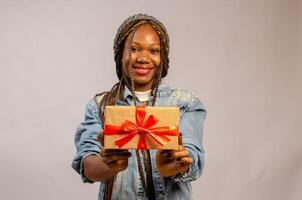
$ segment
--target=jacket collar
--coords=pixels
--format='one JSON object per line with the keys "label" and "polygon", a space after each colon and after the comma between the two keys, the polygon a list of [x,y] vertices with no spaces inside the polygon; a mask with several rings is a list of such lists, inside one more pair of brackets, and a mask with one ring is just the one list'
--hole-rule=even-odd
{"label": "jacket collar", "polygon": [[[157,95],[159,95],[159,93],[168,89],[170,87],[165,84],[166,83],[161,82],[158,89]],[[124,93],[124,99],[126,99],[133,96],[133,95],[127,86],[125,86]]]}
{"label": "jacket collar", "polygon": [[[126,101],[117,101],[117,105],[133,105],[134,103],[132,98],[133,96],[131,92],[127,86],[125,86],[124,91],[124,96],[123,96],[125,100]],[[165,84],[162,81],[159,86],[157,94],[158,96],[159,97],[161,93],[168,90],[169,88],[169,86]],[[152,95],[149,100],[149,104],[150,103],[152,102],[154,97]]]}

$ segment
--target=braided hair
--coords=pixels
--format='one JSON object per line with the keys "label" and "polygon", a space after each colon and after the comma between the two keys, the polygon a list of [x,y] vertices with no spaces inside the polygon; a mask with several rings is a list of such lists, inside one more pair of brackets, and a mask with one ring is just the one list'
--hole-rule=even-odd
{"label": "braided hair", "polygon": [[118,29],[116,36],[115,36],[113,48],[114,52],[114,58],[116,65],[116,73],[119,80],[112,88],[110,91],[99,93],[95,97],[103,96],[99,105],[99,109],[102,123],[104,124],[104,115],[103,108],[108,105],[114,105],[119,100],[123,101],[124,87],[127,86],[131,92],[134,98],[134,103],[136,97],[134,91],[133,69],[132,66],[133,62],[131,59],[131,50],[127,52],[129,52],[129,57],[130,79],[126,76],[122,66],[122,61],[123,52],[127,38],[129,37],[128,42],[129,42],[128,47],[131,48],[133,36],[135,32],[141,25],[146,24],[151,25],[158,35],[160,39],[160,65],[155,75],[155,80],[153,81],[152,92],[151,94],[154,96],[154,100],[152,104],[154,105],[157,99],[157,93],[159,84],[163,78],[167,75],[169,66],[169,37],[165,27],[161,22],[154,17],[144,14],[137,14],[132,16],[131,16],[124,21]]}
{"label": "braided hair", "polygon": [[[118,29],[116,36],[115,36],[113,48],[114,52],[114,58],[116,65],[116,73],[119,80],[111,89],[110,91],[100,93],[95,96],[95,100],[98,105],[100,117],[102,124],[104,124],[104,110],[105,106],[110,105],[115,105],[118,100],[124,101],[124,90],[125,86],[128,87],[132,94],[134,103],[136,102],[135,89],[134,79],[133,62],[131,58],[131,49],[133,37],[136,30],[142,25],[148,24],[153,28],[158,35],[160,39],[160,65],[153,78],[152,92],[151,93],[154,98],[153,99],[152,106],[154,106],[157,99],[158,88],[162,78],[163,78],[167,75],[169,66],[169,37],[165,27],[161,22],[154,17],[144,14],[138,14],[131,16],[124,21]],[[128,54],[129,58],[128,63],[130,73],[130,77],[127,77],[122,64],[123,51],[124,51],[126,41],[128,44]],[[110,177],[106,182],[104,199],[110,199],[111,197],[113,184],[115,177]],[[100,103],[97,102],[98,97],[102,97]],[[137,156],[140,161],[139,154],[137,150]],[[137,163],[141,166],[140,162]]]}

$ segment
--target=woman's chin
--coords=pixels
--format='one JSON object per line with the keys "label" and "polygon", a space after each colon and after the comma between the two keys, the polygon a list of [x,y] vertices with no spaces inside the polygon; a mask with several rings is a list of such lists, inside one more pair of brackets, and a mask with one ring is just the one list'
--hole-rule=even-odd
{"label": "woman's chin", "polygon": [[135,81],[135,89],[138,90],[148,90],[152,88],[152,82],[153,84],[152,79],[147,79],[140,78],[138,79],[133,80]]}

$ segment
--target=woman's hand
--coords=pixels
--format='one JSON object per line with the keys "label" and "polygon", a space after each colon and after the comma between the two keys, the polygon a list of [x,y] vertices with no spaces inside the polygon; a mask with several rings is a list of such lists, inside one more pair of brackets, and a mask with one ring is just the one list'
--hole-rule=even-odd
{"label": "woman's hand", "polygon": [[[130,151],[124,150],[114,150],[104,149],[100,152],[100,156],[93,155],[93,154],[86,157],[83,164],[84,168],[84,176],[91,181],[100,181],[104,182],[109,178],[113,176],[117,173],[126,169],[128,165],[128,159],[131,155]],[[97,137],[98,141],[103,145],[103,138],[102,133],[99,133]]]}
{"label": "woman's hand", "polygon": [[127,168],[128,164],[128,158],[131,157],[131,153],[127,150],[111,149],[103,149],[100,154],[103,162],[112,170],[116,173],[122,171],[123,171]]}
{"label": "woman's hand", "polygon": [[193,160],[189,157],[189,153],[188,150],[186,150],[182,144],[181,138],[180,137],[179,149],[177,150],[161,150],[157,151],[156,158],[157,167],[161,175],[166,177],[173,176],[181,172],[184,173],[188,171],[189,167]]}
{"label": "woman's hand", "polygon": [[[128,165],[128,158],[131,157],[131,153],[127,150],[113,149],[103,149],[100,153],[102,160],[108,167],[116,173],[122,171],[126,169]],[[102,133],[100,133],[97,138],[103,145],[103,142]]]}

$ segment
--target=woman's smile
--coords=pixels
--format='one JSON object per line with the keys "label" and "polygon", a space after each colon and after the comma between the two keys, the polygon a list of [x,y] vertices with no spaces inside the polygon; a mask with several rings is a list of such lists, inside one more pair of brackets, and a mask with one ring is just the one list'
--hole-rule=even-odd
{"label": "woman's smile", "polygon": [[154,68],[152,67],[145,66],[147,67],[139,66],[133,66],[133,69],[135,73],[135,75],[142,76],[147,75],[151,73],[152,73],[152,72]]}

